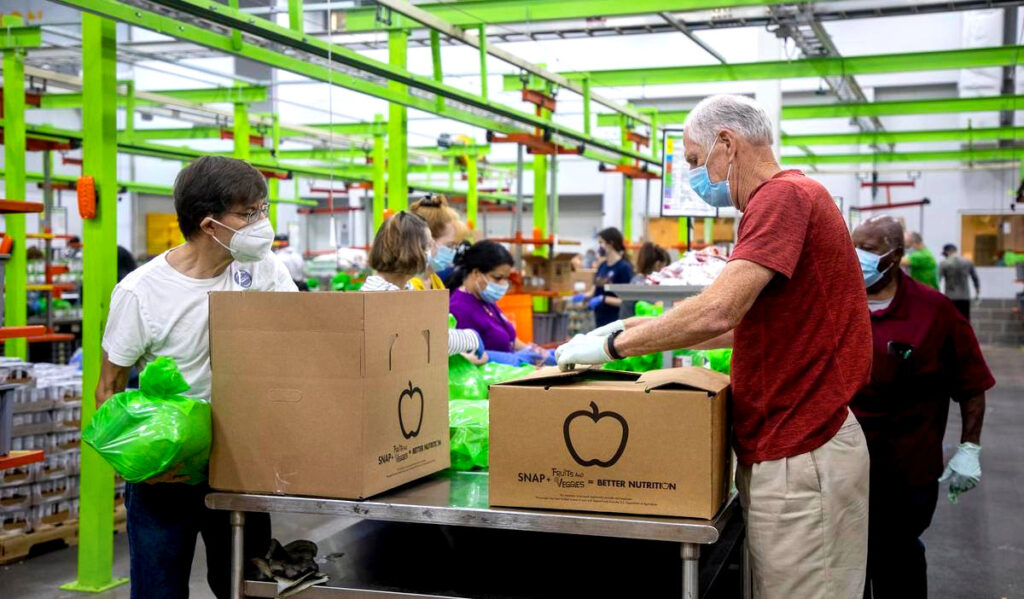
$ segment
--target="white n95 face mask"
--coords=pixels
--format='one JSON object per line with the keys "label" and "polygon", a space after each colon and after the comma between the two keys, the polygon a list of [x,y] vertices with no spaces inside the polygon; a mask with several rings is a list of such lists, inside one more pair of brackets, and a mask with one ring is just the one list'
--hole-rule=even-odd
{"label": "white n95 face mask", "polygon": [[263,218],[240,229],[234,229],[210,217],[211,221],[233,232],[229,245],[225,245],[214,235],[214,240],[230,252],[234,260],[240,262],[256,262],[265,259],[271,250],[275,234],[269,219]]}

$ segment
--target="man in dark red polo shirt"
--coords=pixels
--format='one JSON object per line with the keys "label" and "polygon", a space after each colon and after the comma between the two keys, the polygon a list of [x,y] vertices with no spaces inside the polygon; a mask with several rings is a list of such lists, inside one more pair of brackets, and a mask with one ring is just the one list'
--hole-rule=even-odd
{"label": "man in dark red polo shirt", "polygon": [[750,98],[715,95],[703,101],[687,117],[684,142],[693,190],[712,206],[733,205],[743,211],[736,247],[726,268],[709,288],[657,318],[622,320],[570,341],[556,352],[560,366],[602,363],[611,359],[679,348],[733,346],[731,414],[734,428],[733,446],[739,460],[737,483],[746,518],[755,596],[766,599],[861,599],[867,554],[869,463],[865,438],[847,404],[868,380],[871,363],[871,336],[864,284],[846,225],[829,191],[798,171],[782,171],[772,152],[772,126],[765,111]]}
{"label": "man in dark red polo shirt", "polygon": [[[870,514],[867,598],[925,599],[927,595],[925,549],[919,538],[929,525],[936,505],[940,482],[949,481],[948,498],[955,503],[959,494],[972,488],[980,481],[980,437],[985,406],[985,392],[995,384],[971,327],[950,300],[937,291],[903,274],[899,266],[904,253],[904,237],[901,225],[892,217],[878,216],[855,229],[853,239],[861,259],[873,329],[874,360],[870,384],[859,392],[850,405],[864,429],[871,455]],[[942,442],[951,399],[959,403],[963,421],[960,447],[943,472]]]}

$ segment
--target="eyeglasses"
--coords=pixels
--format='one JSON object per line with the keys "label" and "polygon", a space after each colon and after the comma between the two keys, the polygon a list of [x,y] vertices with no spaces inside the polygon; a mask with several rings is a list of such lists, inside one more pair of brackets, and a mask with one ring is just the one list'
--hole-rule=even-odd
{"label": "eyeglasses", "polygon": [[227,214],[234,214],[242,217],[245,219],[247,224],[251,224],[263,218],[268,217],[270,207],[268,203],[261,203],[259,206],[244,212],[234,211],[228,211]]}

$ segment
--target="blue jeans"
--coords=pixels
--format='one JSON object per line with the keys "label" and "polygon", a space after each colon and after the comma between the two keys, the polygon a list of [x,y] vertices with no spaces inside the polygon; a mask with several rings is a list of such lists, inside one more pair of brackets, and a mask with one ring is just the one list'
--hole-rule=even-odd
{"label": "blue jeans", "polygon": [[[207,554],[207,579],[210,587],[217,599],[230,599],[230,535],[229,512],[206,509],[203,498],[211,491],[207,485],[155,484],[127,484],[126,495],[127,518],[130,558],[131,599],[187,599],[189,595],[189,580],[198,534],[202,534]],[[261,556],[266,552],[270,538],[270,520],[268,514],[250,514],[246,520],[245,557]]]}

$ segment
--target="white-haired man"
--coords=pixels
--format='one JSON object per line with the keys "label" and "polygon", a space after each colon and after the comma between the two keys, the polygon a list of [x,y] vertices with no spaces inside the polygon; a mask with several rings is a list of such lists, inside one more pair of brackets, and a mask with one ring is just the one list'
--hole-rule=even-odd
{"label": "white-haired man", "polygon": [[765,111],[749,98],[713,95],[696,106],[684,124],[684,143],[693,190],[712,206],[733,205],[743,212],[736,246],[724,271],[708,289],[655,319],[628,319],[573,339],[557,351],[560,366],[601,363],[622,357],[678,348],[734,346],[732,418],[735,450],[740,463],[736,480],[748,526],[748,539],[756,597],[787,599],[857,599],[862,596],[867,552],[869,461],[864,435],[847,404],[869,378],[872,356],[870,320],[863,308],[866,296],[858,259],[842,216],[827,189],[797,171],[783,171],[772,153],[772,127]]}

